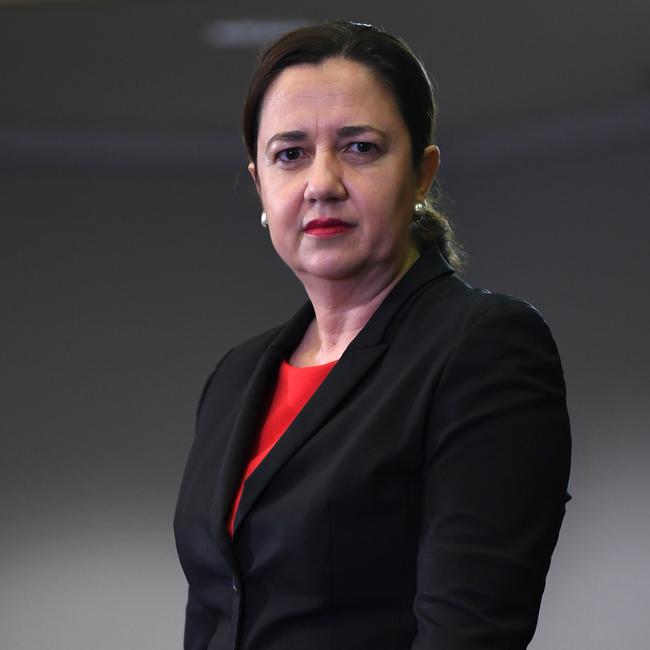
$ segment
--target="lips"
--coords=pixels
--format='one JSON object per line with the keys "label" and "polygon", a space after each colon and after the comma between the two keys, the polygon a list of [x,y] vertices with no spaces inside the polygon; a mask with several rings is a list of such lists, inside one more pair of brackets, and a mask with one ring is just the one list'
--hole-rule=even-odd
{"label": "lips", "polygon": [[321,238],[330,237],[349,231],[354,227],[353,224],[334,218],[319,219],[321,218],[309,221],[304,228],[304,232],[312,236]]}

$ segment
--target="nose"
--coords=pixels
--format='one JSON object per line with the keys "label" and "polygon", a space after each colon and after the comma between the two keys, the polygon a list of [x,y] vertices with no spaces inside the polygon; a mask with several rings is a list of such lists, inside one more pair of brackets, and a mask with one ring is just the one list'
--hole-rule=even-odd
{"label": "nose", "polygon": [[309,167],[304,195],[305,200],[313,203],[342,200],[347,197],[347,191],[343,179],[341,164],[334,153],[330,151],[316,153]]}

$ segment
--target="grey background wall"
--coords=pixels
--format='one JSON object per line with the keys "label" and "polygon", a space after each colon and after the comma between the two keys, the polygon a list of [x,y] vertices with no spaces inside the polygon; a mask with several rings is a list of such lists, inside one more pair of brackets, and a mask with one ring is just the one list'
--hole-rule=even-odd
{"label": "grey background wall", "polygon": [[[0,413],[0,646],[13,650],[140,649],[173,650],[181,645],[185,584],[175,557],[170,525],[178,483],[191,438],[195,405],[204,378],[227,347],[286,318],[305,298],[300,286],[276,258],[258,221],[259,209],[238,143],[236,118],[254,56],[253,46],[223,51],[200,42],[203,26],[218,18],[254,18],[258,11],[244,3],[237,14],[207,3],[61,4],[0,4],[0,68],[5,81],[0,107],[1,408]],[[397,15],[360,4],[353,17],[382,23],[406,36],[438,79],[441,116],[442,175],[460,236],[471,255],[469,282],[529,299],[549,320],[564,360],[574,437],[573,495],[550,572],[533,650],[647,648],[650,642],[647,608],[650,579],[648,344],[647,263],[650,150],[648,47],[640,26],[650,24],[647,5],[629,0],[611,8],[594,3],[548,4],[544,13],[509,3],[482,9],[479,3],[446,3]],[[301,8],[301,17],[316,19],[350,14],[344,11]],[[295,17],[295,5],[283,3],[263,16]]]}

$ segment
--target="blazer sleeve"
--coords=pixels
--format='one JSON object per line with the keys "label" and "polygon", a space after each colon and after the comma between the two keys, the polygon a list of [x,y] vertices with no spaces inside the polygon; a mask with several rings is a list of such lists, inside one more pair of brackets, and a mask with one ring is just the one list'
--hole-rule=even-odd
{"label": "blazer sleeve", "polygon": [[216,622],[210,612],[203,606],[190,587],[188,590],[188,595],[185,613],[186,617],[183,646],[184,650],[205,650],[208,646],[216,628]]}
{"label": "blazer sleeve", "polygon": [[[184,639],[184,650],[203,650],[208,647],[210,640],[213,636],[216,628],[216,620],[206,607],[202,604],[196,595],[190,582],[188,589],[188,594],[185,612]],[[220,360],[213,371],[209,375],[204,383],[197,407],[195,425],[195,434],[198,427],[198,423],[206,394],[213,379],[232,350],[231,348]],[[182,495],[182,486],[179,498],[179,503]],[[190,575],[186,573],[189,583]]]}
{"label": "blazer sleeve", "polygon": [[411,650],[524,650],[533,636],[546,576],[565,510],[570,459],[570,438],[563,373],[555,344],[543,319],[530,305],[513,299],[497,298],[469,327],[449,359],[435,391],[430,418],[424,469],[422,522],[417,561],[417,589],[414,606],[419,628]]}

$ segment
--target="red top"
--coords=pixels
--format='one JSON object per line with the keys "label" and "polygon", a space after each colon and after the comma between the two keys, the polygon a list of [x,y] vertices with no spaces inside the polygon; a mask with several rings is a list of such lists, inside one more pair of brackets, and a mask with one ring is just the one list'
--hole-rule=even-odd
{"label": "red top", "polygon": [[277,383],[269,410],[241,482],[233,503],[228,522],[228,531],[232,538],[236,513],[241,497],[246,479],[250,476],[280,438],[320,385],[337,361],[333,361],[322,365],[303,367],[295,367],[283,360],[280,365]]}

